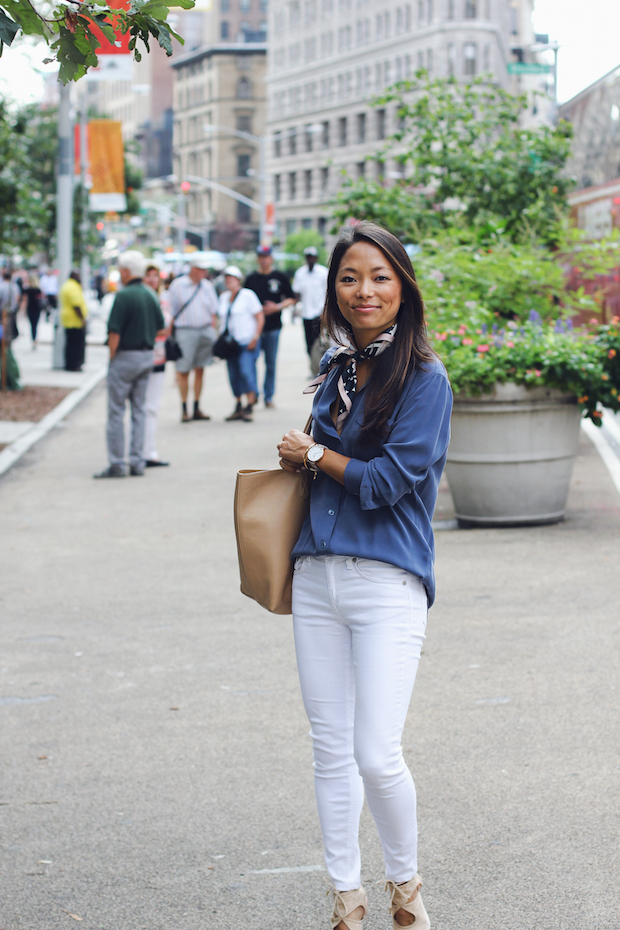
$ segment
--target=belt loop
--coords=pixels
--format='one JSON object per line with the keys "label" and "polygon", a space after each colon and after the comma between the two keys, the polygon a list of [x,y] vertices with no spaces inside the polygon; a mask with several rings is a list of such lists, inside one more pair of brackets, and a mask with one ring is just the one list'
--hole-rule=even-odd
{"label": "belt loop", "polygon": [[349,570],[353,569],[353,565],[355,560],[353,558],[347,557],[345,561],[346,567]]}

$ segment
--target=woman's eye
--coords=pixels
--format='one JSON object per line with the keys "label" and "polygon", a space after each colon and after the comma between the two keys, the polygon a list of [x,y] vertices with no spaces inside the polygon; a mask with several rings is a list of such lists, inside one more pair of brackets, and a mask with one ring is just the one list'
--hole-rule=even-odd
{"label": "woman's eye", "polygon": [[353,277],[349,276],[345,276],[340,279],[341,283],[351,283],[355,280]]}
{"label": "woman's eye", "polygon": [[382,282],[387,281],[389,280],[388,276],[384,275],[378,275],[375,280],[378,281]]}

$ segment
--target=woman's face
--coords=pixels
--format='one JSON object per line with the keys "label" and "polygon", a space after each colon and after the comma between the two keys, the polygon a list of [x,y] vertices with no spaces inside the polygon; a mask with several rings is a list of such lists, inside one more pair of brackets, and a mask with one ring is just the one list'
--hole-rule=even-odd
{"label": "woman's face", "polygon": [[240,281],[236,276],[232,275],[225,275],[225,286],[233,295],[237,293],[240,288]]}
{"label": "woman's face", "polygon": [[151,287],[153,290],[158,291],[160,284],[160,275],[158,269],[149,269],[145,274],[144,279],[144,283]]}
{"label": "woman's face", "polygon": [[392,325],[396,320],[402,300],[402,284],[397,272],[380,249],[368,242],[359,242],[352,245],[343,256],[336,277],[336,295],[338,306],[345,320],[351,325],[356,344],[359,349],[366,347],[381,333]]}

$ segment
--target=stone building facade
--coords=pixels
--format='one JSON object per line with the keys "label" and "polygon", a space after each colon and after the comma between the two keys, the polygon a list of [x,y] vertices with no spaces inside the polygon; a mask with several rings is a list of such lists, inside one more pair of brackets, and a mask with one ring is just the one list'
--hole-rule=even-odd
{"label": "stone building facade", "polygon": [[258,203],[260,196],[260,142],[234,134],[243,133],[258,137],[263,136],[265,124],[265,77],[267,48],[265,44],[244,42],[207,46],[175,59],[172,65],[174,76],[174,138],[173,149],[174,173],[180,183],[188,179],[191,186],[187,196],[186,212],[189,223],[208,232],[226,225],[236,225],[244,231],[249,245],[257,241],[260,218],[258,211],[220,191],[201,184],[191,178],[202,178],[233,190]]}
{"label": "stone building facade", "polygon": [[620,177],[620,66],[607,74],[559,107],[559,116],[572,123],[574,132],[572,155],[566,169],[575,179],[577,188],[582,189],[600,185]]}
{"label": "stone building facade", "polygon": [[385,0],[379,5],[370,0],[270,0],[268,87],[268,172],[269,198],[276,206],[276,234],[280,239],[301,228],[315,228],[324,235],[329,227],[329,202],[341,184],[344,171],[353,178],[379,171],[387,183],[396,166],[365,161],[396,128],[396,107],[372,108],[371,99],[397,80],[412,77],[418,68],[426,68],[432,76],[454,75],[461,80],[488,72],[499,85],[515,92],[526,88],[507,72],[507,65],[534,41],[531,20],[533,0]]}

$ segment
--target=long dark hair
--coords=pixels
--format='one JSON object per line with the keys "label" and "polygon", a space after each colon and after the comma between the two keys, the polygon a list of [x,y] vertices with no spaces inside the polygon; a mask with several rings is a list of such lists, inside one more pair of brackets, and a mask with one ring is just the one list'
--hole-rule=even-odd
{"label": "long dark hair", "polygon": [[351,334],[351,328],[338,307],[336,292],[336,281],[341,262],[348,249],[357,242],[365,242],[377,247],[381,251],[397,273],[402,287],[402,301],[397,317],[397,328],[392,346],[375,358],[366,388],[362,438],[380,442],[386,435],[388,421],[407,381],[417,365],[424,365],[436,358],[427,338],[424,307],[411,262],[401,242],[386,229],[376,224],[364,221],[342,232],[334,248],[330,259],[326,298],[322,321],[332,338],[342,344],[343,333]]}

